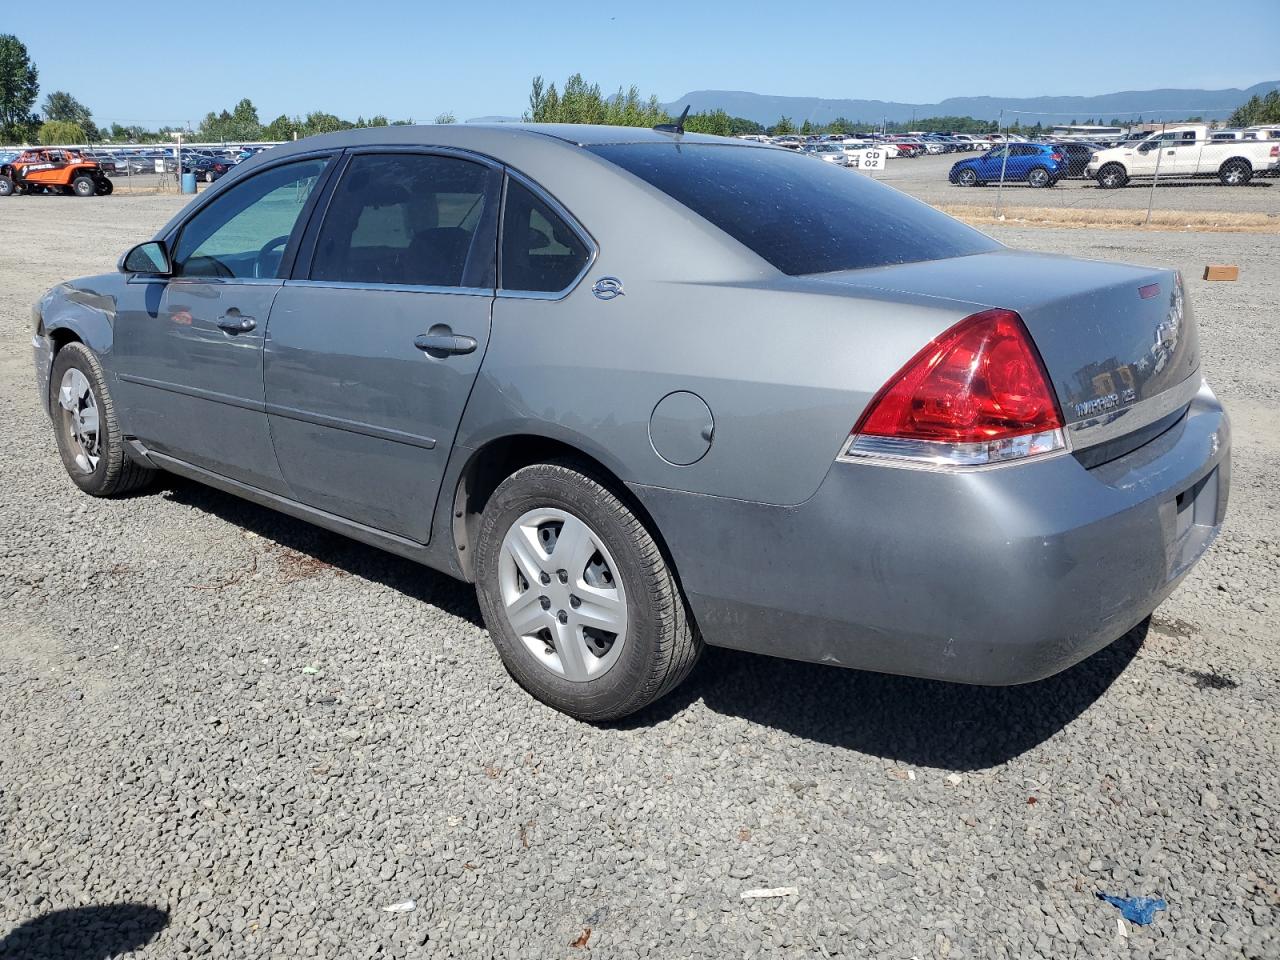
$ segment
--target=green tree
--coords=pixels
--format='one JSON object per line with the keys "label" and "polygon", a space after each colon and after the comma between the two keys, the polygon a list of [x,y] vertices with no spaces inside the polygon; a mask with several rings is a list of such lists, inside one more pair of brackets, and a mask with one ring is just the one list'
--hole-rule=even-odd
{"label": "green tree", "polygon": [[30,139],[38,122],[31,112],[38,94],[38,71],[30,58],[26,47],[17,37],[9,34],[1,34],[0,39],[0,142],[24,141]]}
{"label": "green tree", "polygon": [[75,145],[87,143],[86,131],[77,123],[67,120],[50,120],[41,125],[38,132],[39,143],[46,145]]}
{"label": "green tree", "polygon": [[775,136],[787,134],[794,134],[796,129],[790,118],[782,115],[770,130],[770,133]]}
{"label": "green tree", "polygon": [[85,130],[96,130],[90,109],[65,91],[54,91],[45,97],[41,108],[44,121],[68,121],[79,125]]}
{"label": "green tree", "polygon": [[1262,97],[1255,95],[1233,112],[1227,121],[1229,126],[1244,127],[1274,123],[1280,123],[1280,90],[1273,90]]}
{"label": "green tree", "polygon": [[722,108],[712,111],[692,114],[686,119],[685,128],[688,131],[727,137],[733,135],[734,131],[731,117]]}
{"label": "green tree", "polygon": [[282,114],[275,119],[262,130],[262,140],[283,141],[291,140],[294,133],[301,125],[300,121]]}
{"label": "green tree", "polygon": [[437,124],[454,124],[457,122],[456,117],[451,111],[446,111],[436,115],[434,122]]}

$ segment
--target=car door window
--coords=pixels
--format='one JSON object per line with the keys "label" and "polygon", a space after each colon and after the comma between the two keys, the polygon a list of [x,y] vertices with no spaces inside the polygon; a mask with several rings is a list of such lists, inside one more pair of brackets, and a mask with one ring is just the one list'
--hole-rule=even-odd
{"label": "car door window", "polygon": [[508,180],[502,230],[500,288],[509,291],[556,293],[566,290],[582,272],[591,257],[587,243],[548,204],[525,185],[512,178]]}
{"label": "car door window", "polygon": [[491,287],[496,219],[496,174],[483,164],[455,157],[420,154],[363,154],[353,157],[334,192],[318,236],[309,279],[345,283],[368,283],[447,287]]}
{"label": "car door window", "polygon": [[237,278],[275,278],[279,269],[285,248],[301,213],[329,158],[314,158],[272,168],[238,184],[219,196],[199,211],[184,226],[174,247],[175,276]]}

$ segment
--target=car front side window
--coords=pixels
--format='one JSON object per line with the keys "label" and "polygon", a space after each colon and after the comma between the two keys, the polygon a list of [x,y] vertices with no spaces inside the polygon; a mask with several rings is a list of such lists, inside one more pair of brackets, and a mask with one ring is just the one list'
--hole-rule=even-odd
{"label": "car front side window", "polygon": [[276,278],[285,248],[302,212],[330,158],[313,158],[275,167],[235,185],[200,210],[183,227],[174,248],[174,276],[233,278]]}

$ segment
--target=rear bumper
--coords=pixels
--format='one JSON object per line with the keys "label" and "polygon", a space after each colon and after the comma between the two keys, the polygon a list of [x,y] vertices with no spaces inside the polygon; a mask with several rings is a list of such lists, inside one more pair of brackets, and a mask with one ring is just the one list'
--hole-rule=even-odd
{"label": "rear bumper", "polygon": [[666,539],[703,636],[711,644],[796,659],[967,683],[1002,685],[1033,681],[1059,672],[1107,645],[1151,613],[1171,592],[1216,536],[1224,516],[1230,477],[1230,421],[1210,390],[1205,386],[1178,424],[1134,452],[1090,470],[1069,454],[1015,466],[958,473],[836,463],[814,497],[794,507],[769,506],[644,487],[634,488]]}

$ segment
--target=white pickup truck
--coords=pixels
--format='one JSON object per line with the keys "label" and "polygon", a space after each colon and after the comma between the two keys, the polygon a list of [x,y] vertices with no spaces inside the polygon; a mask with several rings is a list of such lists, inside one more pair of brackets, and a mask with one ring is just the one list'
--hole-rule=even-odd
{"label": "white pickup truck", "polygon": [[1153,177],[1176,179],[1217,176],[1225,185],[1241,185],[1260,175],[1275,175],[1280,169],[1280,144],[1257,140],[1210,140],[1210,129],[1204,125],[1187,125],[1155,133],[1141,141],[1099,151],[1090,158],[1084,173],[1097,181],[1100,187],[1110,189],[1122,187],[1132,179],[1149,179]]}

